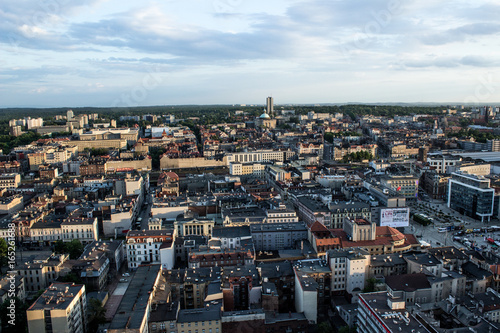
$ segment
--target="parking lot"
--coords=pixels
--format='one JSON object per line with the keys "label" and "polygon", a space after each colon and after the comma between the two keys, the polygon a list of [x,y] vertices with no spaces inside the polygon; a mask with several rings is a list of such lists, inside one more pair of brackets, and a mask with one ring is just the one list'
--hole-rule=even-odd
{"label": "parking lot", "polygon": [[[485,223],[460,214],[448,208],[443,201],[434,200],[424,201],[419,200],[408,204],[412,215],[416,214],[425,215],[433,224],[424,227],[410,218],[410,225],[404,232],[415,234],[418,240],[424,241],[428,243],[433,247],[446,246],[453,246],[460,248],[475,249],[479,251],[491,251],[494,253],[500,253],[499,246],[485,240],[489,238],[493,241],[498,241],[500,246],[500,231],[493,231],[492,226],[500,226],[500,221],[494,220]],[[460,230],[449,230],[455,228],[464,228]],[[445,228],[449,229],[444,232]],[[489,231],[485,229],[489,227]]]}

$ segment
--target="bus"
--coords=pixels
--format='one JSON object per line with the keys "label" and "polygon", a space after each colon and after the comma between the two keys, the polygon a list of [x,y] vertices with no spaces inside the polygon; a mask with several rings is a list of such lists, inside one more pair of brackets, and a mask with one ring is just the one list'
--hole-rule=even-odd
{"label": "bus", "polygon": [[439,227],[438,230],[439,233],[447,232],[448,230],[448,228],[444,227]]}

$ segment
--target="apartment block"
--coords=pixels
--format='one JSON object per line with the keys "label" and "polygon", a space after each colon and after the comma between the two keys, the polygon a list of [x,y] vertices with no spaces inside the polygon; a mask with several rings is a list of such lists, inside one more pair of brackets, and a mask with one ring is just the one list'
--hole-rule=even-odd
{"label": "apartment block", "polygon": [[85,285],[77,285],[69,283],[52,283],[49,287],[27,310],[28,329],[30,333],[49,333],[53,332],[70,333],[82,333],[86,332],[86,325],[87,317],[86,313],[87,303],[85,289]]}

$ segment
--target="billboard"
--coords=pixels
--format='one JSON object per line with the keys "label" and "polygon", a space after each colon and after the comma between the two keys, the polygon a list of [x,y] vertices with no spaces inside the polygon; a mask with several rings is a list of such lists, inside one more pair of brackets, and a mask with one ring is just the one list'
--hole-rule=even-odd
{"label": "billboard", "polygon": [[388,208],[384,209],[381,209],[380,222],[380,226],[387,226],[396,228],[399,227],[404,227],[409,226],[409,208]]}

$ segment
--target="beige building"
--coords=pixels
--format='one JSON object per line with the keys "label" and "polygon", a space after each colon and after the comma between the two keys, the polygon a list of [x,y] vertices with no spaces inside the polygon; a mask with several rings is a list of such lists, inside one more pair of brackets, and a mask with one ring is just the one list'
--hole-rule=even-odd
{"label": "beige building", "polygon": [[125,149],[127,146],[127,139],[110,139],[108,140],[73,140],[65,142],[62,142],[62,144],[71,145],[77,147],[78,151],[82,151],[86,149],[99,148],[108,148]]}
{"label": "beige building", "polygon": [[266,164],[258,163],[259,162],[255,163],[230,163],[229,166],[229,171],[230,175],[250,175],[258,177],[262,177],[264,174]]}
{"label": "beige building", "polygon": [[152,160],[149,158],[142,158],[144,159],[122,160],[118,160],[110,161],[106,162],[106,167],[107,171],[118,171],[126,169],[132,170],[143,171],[151,171],[152,167]]}
{"label": "beige building", "polygon": [[408,148],[407,145],[403,144],[399,144],[391,147],[391,157],[394,158],[405,157],[409,157],[418,155],[418,151],[419,149],[418,147],[414,148]]}
{"label": "beige building", "polygon": [[372,241],[376,239],[376,224],[368,221],[364,219],[352,219],[348,217],[344,219],[344,223],[343,227],[346,234],[350,236],[349,240],[353,242],[364,241]]}
{"label": "beige building", "polygon": [[213,301],[204,308],[198,309],[180,310],[178,314],[177,323],[177,333],[184,333],[222,333],[221,316],[221,302]]}
{"label": "beige building", "polygon": [[185,215],[186,216],[174,222],[174,229],[176,233],[176,237],[181,237],[191,235],[195,235],[211,237],[215,222],[213,219],[209,219],[189,217]]}
{"label": "beige building", "polygon": [[42,220],[37,222],[32,225],[29,231],[30,237],[31,242],[37,242],[40,244],[44,244],[49,245],[59,240],[62,240],[62,231],[61,226],[62,220]]}
{"label": "beige building", "polygon": [[77,156],[78,148],[74,145],[68,144],[68,142],[74,142],[72,141],[62,141],[62,144],[67,144],[65,147],[55,148],[51,147],[38,152],[27,154],[30,167],[30,170],[37,171],[40,165],[45,164],[52,164],[65,163],[70,161],[73,157]]}
{"label": "beige building", "polygon": [[97,218],[72,218],[70,217],[64,221],[61,225],[62,240],[65,242],[69,242],[75,239],[80,240],[84,244],[93,242],[98,240],[98,227]]}
{"label": "beige building", "polygon": [[0,214],[7,214],[12,215],[18,211],[24,208],[23,199],[22,195],[13,195],[15,196],[4,197],[0,197]]}
{"label": "beige building", "polygon": [[412,198],[416,198],[418,192],[418,188],[419,178],[415,176],[407,175],[402,176],[389,176],[381,177],[381,185],[389,190],[390,194],[402,196],[408,199]]}
{"label": "beige building", "polygon": [[87,303],[85,289],[85,285],[77,285],[70,283],[54,283],[26,310],[27,314],[28,328],[30,333],[84,333],[86,330],[86,311]]}
{"label": "beige building", "polygon": [[160,159],[160,166],[161,170],[170,169],[197,168],[196,167],[204,168],[202,167],[220,167],[227,166],[228,164],[225,156],[222,161],[217,160],[213,159],[207,159],[203,157],[183,158],[169,158],[165,153]]}
{"label": "beige building", "polygon": [[12,297],[12,285],[15,289],[14,292],[14,296],[18,298],[22,301],[24,301],[26,297],[26,293],[24,281],[24,278],[20,276],[13,273],[13,275],[8,274],[3,277],[0,281],[0,302],[4,303],[8,299]]}
{"label": "beige building", "polygon": [[126,142],[130,144],[134,144],[137,142],[139,135],[139,129],[123,128],[118,128],[120,129],[112,128],[101,129],[99,128],[95,128],[90,131],[80,134],[80,140],[109,140],[124,139],[128,141]]}
{"label": "beige building", "polygon": [[42,254],[33,257],[28,260],[27,259],[22,263],[18,264],[16,268],[18,275],[24,278],[24,283],[26,291],[38,291],[46,288],[60,276],[63,269],[63,264],[70,257],[66,254],[56,255],[47,255],[42,253]]}

